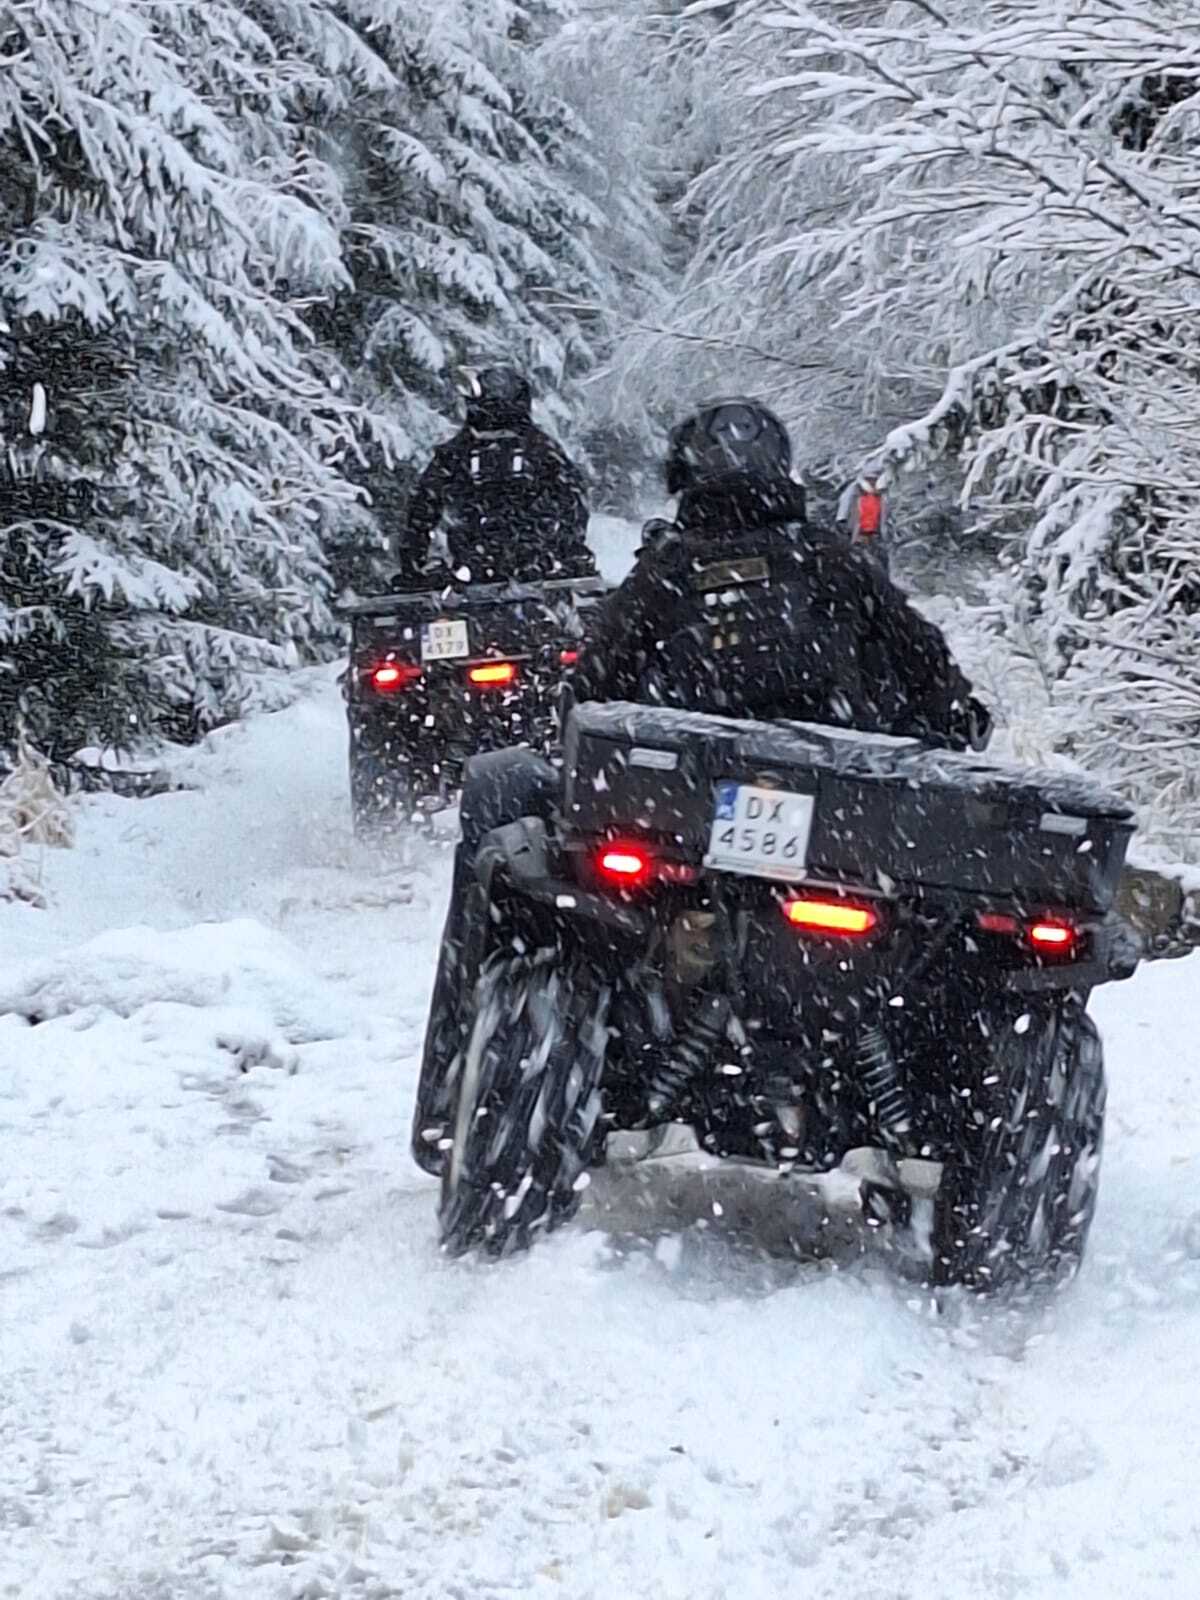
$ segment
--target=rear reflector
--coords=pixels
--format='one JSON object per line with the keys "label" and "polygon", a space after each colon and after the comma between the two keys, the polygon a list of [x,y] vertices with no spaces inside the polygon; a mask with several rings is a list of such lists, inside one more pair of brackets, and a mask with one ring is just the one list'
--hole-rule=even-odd
{"label": "rear reflector", "polygon": [[794,897],[781,902],[781,909],[789,923],[800,929],[850,936],[863,936],[875,930],[879,924],[879,915],[872,907],[840,900],[809,897]]}
{"label": "rear reflector", "polygon": [[880,534],[883,517],[883,497],[877,492],[864,490],[860,492],[858,504],[858,524],[860,535],[873,536]]}
{"label": "rear reflector", "polygon": [[397,662],[386,662],[372,670],[368,675],[368,681],[375,691],[386,694],[402,691],[410,687],[423,676],[422,667],[411,663]]}
{"label": "rear reflector", "polygon": [[473,686],[484,688],[505,688],[515,682],[519,675],[519,668],[515,662],[493,662],[467,668],[467,679]]}
{"label": "rear reflector", "polygon": [[564,666],[573,666],[578,663],[580,652],[576,649],[565,649],[560,652],[560,664]]}
{"label": "rear reflector", "polygon": [[1064,954],[1070,952],[1078,941],[1078,930],[1074,925],[1058,921],[1042,920],[1030,924],[1027,933],[1028,941],[1035,951],[1045,954]]}

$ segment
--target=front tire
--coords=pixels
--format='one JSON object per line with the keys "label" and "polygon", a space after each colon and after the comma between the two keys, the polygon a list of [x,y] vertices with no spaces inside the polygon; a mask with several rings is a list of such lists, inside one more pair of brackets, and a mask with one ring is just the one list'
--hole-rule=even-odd
{"label": "front tire", "polygon": [[496,1257],[528,1247],[538,1232],[549,1232],[576,1215],[587,1170],[603,1137],[601,1087],[607,1044],[608,991],[578,962],[563,962],[553,950],[542,950],[529,957],[498,952],[485,965],[476,991],[473,1017],[455,1085],[451,1141],[444,1160],[439,1218],[442,1247],[455,1256],[477,1247]]}
{"label": "front tire", "polygon": [[947,1162],[934,1211],[934,1282],[985,1292],[1072,1277],[1081,1263],[1098,1196],[1106,1095],[1102,1045],[1094,1024],[1077,998],[1068,997],[1020,1008],[1007,1004],[988,1014],[981,1030],[981,1088],[959,1100],[956,1158]]}

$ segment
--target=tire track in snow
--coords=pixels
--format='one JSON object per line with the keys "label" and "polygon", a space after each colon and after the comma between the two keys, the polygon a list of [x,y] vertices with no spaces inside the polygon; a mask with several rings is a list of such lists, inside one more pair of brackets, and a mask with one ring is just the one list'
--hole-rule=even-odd
{"label": "tire track in snow", "polygon": [[[27,1275],[4,1283],[3,1371],[17,1380],[0,1400],[0,1590],[96,1600],[259,1600],[268,1595],[425,1600],[552,1594],[571,1600],[817,1595],[1157,1597],[1189,1593],[1196,1475],[1184,1429],[1200,1300],[1192,1177],[1198,1150],[1194,975],[1184,964],[1155,969],[1102,1001],[1113,1037],[1113,1131],[1092,1259],[1078,1285],[1049,1307],[985,1308],[951,1298],[939,1312],[831,1214],[724,1169],[712,1175],[670,1168],[598,1183],[583,1222],[524,1259],[496,1266],[442,1261],[435,1248],[434,1188],[407,1160],[407,1117],[439,924],[445,857],[401,879],[349,842],[341,806],[340,710],[330,693],[230,736],[196,794],[146,803],[131,833],[125,808],[99,804],[93,851],[56,865],[91,929],[120,921],[136,863],[160,863],[133,896],[135,917],[157,904],[164,926],[250,913],[287,934],[357,1019],[351,1035],[303,1046],[295,1078],[257,1067],[209,1095],[131,1085],[110,1161],[70,1167],[55,1205],[99,1237],[125,1220],[130,1177],[107,1168],[139,1158],[190,1200],[99,1251],[80,1250],[66,1227],[19,1247]],[[67,1118],[99,1115],[81,1076],[52,1086],[53,1048],[0,1108],[35,1153],[71,1139]],[[258,1193],[273,1204],[222,1211],[210,1201]],[[279,828],[281,794],[304,818],[289,838]],[[248,1096],[262,1114],[228,1115],[224,1096]],[[3,1219],[0,1241],[29,1219]]]}

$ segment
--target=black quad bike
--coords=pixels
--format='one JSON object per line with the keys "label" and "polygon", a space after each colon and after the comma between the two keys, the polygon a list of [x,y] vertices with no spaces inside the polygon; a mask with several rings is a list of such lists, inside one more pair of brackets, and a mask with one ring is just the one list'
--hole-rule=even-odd
{"label": "black quad bike", "polygon": [[618,704],[576,707],[569,716],[558,800],[487,833],[463,882],[463,944],[444,949],[413,1131],[415,1158],[441,1174],[440,1228],[445,1249],[505,1254],[569,1219],[610,1133],[689,1124],[702,1150],[791,1172],[829,1172],[851,1152],[870,1153],[865,1198],[904,1230],[921,1193],[934,1282],[986,1289],[1069,1273],[1080,1261],[1097,1197],[1106,1098],[1101,1042],[1085,1007],[1092,987],[1134,972],[1140,945],[1111,907],[1133,824],[1125,807],[1083,779],[1029,772],[903,740],[786,723],[753,723]]}
{"label": "black quad bike", "polygon": [[545,750],[557,732],[557,694],[577,657],[587,611],[607,590],[602,580],[592,577],[463,587],[448,576],[441,586],[344,602],[338,610],[351,624],[350,662],[342,682],[348,717],[351,803],[356,825],[362,831],[391,826],[448,803],[459,786],[465,760],[476,752],[521,745]]}

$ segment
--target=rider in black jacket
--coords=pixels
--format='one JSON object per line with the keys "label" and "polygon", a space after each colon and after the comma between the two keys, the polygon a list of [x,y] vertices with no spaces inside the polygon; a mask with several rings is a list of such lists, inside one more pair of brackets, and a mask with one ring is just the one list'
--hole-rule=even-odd
{"label": "rider in black jacket", "polygon": [[[789,718],[880,733],[912,735],[955,748],[985,744],[991,721],[952,660],[940,631],[921,617],[871,560],[807,522],[803,491],[791,478],[791,442],[777,418],[753,401],[717,401],[679,426],[671,436],[667,488],[680,497],[675,525],[645,542],[634,570],[603,604],[575,673],[576,700],[628,699],[735,717]],[[475,919],[470,896],[479,845],[491,829],[526,816],[551,817],[561,795],[560,776],[552,765],[525,749],[478,756],[468,766],[460,814],[462,833],[430,1017],[413,1130],[412,1155],[426,1171],[437,1172],[449,1105],[448,1076],[457,1046],[464,950]]]}
{"label": "rider in black jacket", "polygon": [[914,735],[957,748],[981,741],[987,714],[971,699],[971,686],[955,666],[939,630],[919,615],[880,569],[836,536],[807,522],[803,490],[791,478],[791,445],[782,423],[756,402],[737,399],[712,403],[673,430],[667,466],[668,489],[681,497],[671,531],[644,547],[633,571],[599,609],[575,677],[574,694],[579,701],[625,699],[738,717],[787,718],[880,733]]}
{"label": "rider in black jacket", "polygon": [[497,367],[465,372],[467,420],[458,434],[437,448],[410,496],[406,540],[399,554],[403,570],[418,573],[430,557],[431,539],[440,526],[444,531],[452,570],[466,569],[473,581],[484,582],[592,575],[596,569],[585,539],[588,520],[587,494],[581,473],[556,443],[532,422],[529,381],[510,368]]}

